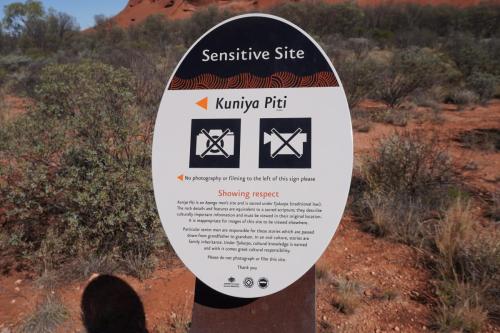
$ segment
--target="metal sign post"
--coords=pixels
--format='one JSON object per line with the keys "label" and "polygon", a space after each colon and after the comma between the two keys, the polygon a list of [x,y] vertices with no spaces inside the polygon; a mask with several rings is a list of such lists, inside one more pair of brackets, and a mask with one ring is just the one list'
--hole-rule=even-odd
{"label": "metal sign post", "polygon": [[253,333],[257,332],[280,333],[309,333],[315,331],[315,268],[313,267],[303,276],[293,284],[281,291],[268,296],[254,299],[233,297],[217,292],[197,279],[195,289],[195,296],[190,333],[206,333],[210,332],[225,333]]}

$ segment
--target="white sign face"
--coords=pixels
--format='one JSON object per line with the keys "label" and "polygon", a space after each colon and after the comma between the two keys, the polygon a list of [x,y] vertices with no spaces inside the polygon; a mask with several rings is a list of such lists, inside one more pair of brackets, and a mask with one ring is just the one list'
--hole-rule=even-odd
{"label": "white sign face", "polygon": [[175,251],[188,268],[208,286],[227,295],[245,298],[261,297],[280,291],[299,279],[319,258],[331,240],[342,217],[350,185],[353,160],[352,128],[346,97],[331,62],[316,42],[298,27],[278,17],[260,14],[250,14],[236,17],[217,25],[198,40],[184,56],[169,82],[163,97],[156,122],[153,146],[153,176],[155,197],[162,224]]}

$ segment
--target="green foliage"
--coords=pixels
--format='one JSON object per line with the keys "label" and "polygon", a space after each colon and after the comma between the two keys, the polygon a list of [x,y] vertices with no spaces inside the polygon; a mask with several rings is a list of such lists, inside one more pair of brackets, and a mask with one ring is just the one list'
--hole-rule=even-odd
{"label": "green foliage", "polygon": [[467,89],[458,87],[459,88],[454,88],[447,92],[447,93],[444,99],[445,102],[455,104],[461,106],[465,106],[470,105],[476,103],[479,99],[479,98],[476,93]]}
{"label": "green foliage", "polygon": [[21,34],[23,30],[34,35],[37,25],[37,24],[42,18],[45,13],[42,3],[40,1],[32,0],[28,0],[24,3],[20,2],[16,2],[9,4],[4,7],[4,15],[3,22],[6,28],[16,34]]}
{"label": "green foliage", "polygon": [[379,73],[383,68],[383,67],[371,58],[352,54],[345,57],[341,57],[337,63],[335,64],[338,69],[341,80],[346,93],[350,108],[353,108],[362,100],[371,95],[375,90],[378,83]]}
{"label": "green foliage", "polygon": [[381,140],[376,149],[376,155],[366,159],[363,164],[363,176],[370,188],[374,191],[388,194],[394,193],[400,196],[412,196],[424,194],[430,200],[437,199],[428,197],[429,191],[435,189],[440,190],[443,185],[447,185],[452,181],[451,163],[450,159],[443,148],[438,145],[434,138],[425,137],[422,133],[403,132],[394,134]]}
{"label": "green foliage", "polygon": [[374,154],[364,159],[360,170],[364,186],[357,195],[357,200],[353,206],[355,213],[365,229],[378,235],[387,236],[411,245],[419,245],[423,240],[426,230],[425,221],[438,211],[447,206],[449,201],[447,194],[454,182],[451,163],[450,159],[443,148],[438,145],[434,138],[425,136],[421,133],[404,132],[396,133],[379,141]]}
{"label": "green foliage", "polygon": [[207,8],[207,9],[195,12],[191,18],[180,23],[177,29],[182,41],[186,47],[189,47],[194,41],[202,36],[206,31],[210,29],[217,24],[233,15],[229,12],[222,12],[218,10],[215,6],[211,6]]}
{"label": "green foliage", "polygon": [[482,102],[486,102],[494,96],[498,85],[500,81],[497,77],[489,73],[476,72],[467,78],[466,82],[467,86],[477,94]]}
{"label": "green foliage", "polygon": [[33,263],[49,268],[75,256],[91,252],[124,254],[140,246],[149,254],[157,245],[154,236],[159,227],[150,180],[150,133],[145,133],[134,105],[133,78],[128,71],[97,63],[84,62],[80,64],[58,65],[49,66],[43,71],[38,89],[38,105],[36,109],[1,131],[0,159],[9,161],[7,168],[3,168],[1,176],[8,180],[0,186],[0,206],[10,207],[6,226],[22,240],[17,247],[19,252],[35,253]]}
{"label": "green foliage", "polygon": [[473,34],[458,33],[450,36],[445,44],[446,52],[455,63],[457,67],[465,77],[467,77],[477,72],[493,73],[500,74],[499,58],[500,54],[500,45],[498,39],[484,40],[478,40]]}
{"label": "green foliage", "polygon": [[337,4],[333,5],[322,2],[307,2],[303,3],[295,2],[289,2],[275,8],[271,12],[276,15],[283,17],[298,25],[314,35],[325,36],[331,34],[341,34],[347,37],[359,35],[363,24],[364,12],[360,7],[352,3]]}
{"label": "green foliage", "polygon": [[40,1],[32,0],[26,0],[26,2],[16,2],[5,6],[3,23],[9,33],[18,40],[18,46],[22,49],[33,53],[53,51],[59,49],[73,37],[78,28],[75,19],[68,15],[51,10],[47,13]]}
{"label": "green foliage", "polygon": [[396,51],[392,57],[384,70],[380,72],[380,76],[376,88],[376,95],[382,100],[392,107],[397,106],[408,96],[420,88],[429,88],[439,83],[452,80],[457,74],[453,67],[438,53],[430,49],[410,48]]}

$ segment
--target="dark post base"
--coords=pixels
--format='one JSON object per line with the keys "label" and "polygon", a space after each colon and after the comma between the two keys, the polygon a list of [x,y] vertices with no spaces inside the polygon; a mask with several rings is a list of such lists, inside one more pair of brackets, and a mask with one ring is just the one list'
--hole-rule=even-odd
{"label": "dark post base", "polygon": [[220,293],[212,289],[197,279],[195,289],[195,300],[192,317],[192,324],[190,333],[275,333],[315,333],[315,267],[313,266],[308,272],[292,285],[280,292],[262,298],[248,299],[231,297]]}

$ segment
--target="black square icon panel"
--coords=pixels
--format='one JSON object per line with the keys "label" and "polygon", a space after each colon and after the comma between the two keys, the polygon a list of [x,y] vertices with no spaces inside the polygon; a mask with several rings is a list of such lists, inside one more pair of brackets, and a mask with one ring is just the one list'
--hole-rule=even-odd
{"label": "black square icon panel", "polygon": [[190,157],[189,168],[239,168],[240,154],[241,119],[193,119],[191,126],[191,134]]}
{"label": "black square icon panel", "polygon": [[311,141],[312,137],[311,128],[311,118],[265,118],[260,120],[259,168],[311,168]]}

